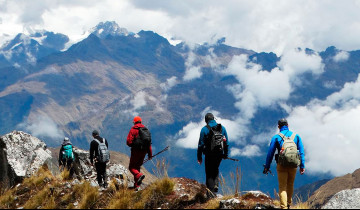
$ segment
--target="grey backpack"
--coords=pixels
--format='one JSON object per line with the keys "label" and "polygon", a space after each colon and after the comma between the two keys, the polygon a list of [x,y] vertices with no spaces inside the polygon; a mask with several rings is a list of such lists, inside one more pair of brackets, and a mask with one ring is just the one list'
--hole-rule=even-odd
{"label": "grey backpack", "polygon": [[108,149],[105,143],[105,139],[103,139],[103,142],[98,141],[100,140],[94,139],[99,145],[98,146],[98,152],[99,156],[97,157],[97,161],[101,163],[106,163],[110,161],[110,154]]}
{"label": "grey backpack", "polygon": [[300,164],[300,155],[299,155],[296,143],[294,141],[296,135],[294,132],[290,137],[286,137],[284,134],[280,133],[278,135],[282,138],[284,142],[282,146],[281,150],[279,153],[278,164],[279,164],[284,167],[291,168],[297,168]]}

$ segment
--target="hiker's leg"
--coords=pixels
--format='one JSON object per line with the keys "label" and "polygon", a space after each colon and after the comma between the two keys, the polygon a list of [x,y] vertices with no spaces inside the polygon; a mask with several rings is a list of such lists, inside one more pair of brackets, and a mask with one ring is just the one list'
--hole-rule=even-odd
{"label": "hiker's leg", "polygon": [[288,170],[288,174],[287,191],[287,205],[290,206],[292,205],[292,199],[294,188],[294,183],[296,175],[297,169],[298,168],[291,168],[289,169]]}
{"label": "hiker's leg", "polygon": [[143,174],[141,174],[140,170],[144,160],[145,156],[146,153],[141,151],[132,150],[131,153],[131,155],[129,167],[130,172],[132,173],[134,177],[135,187],[137,187],[137,182],[139,179]]}
{"label": "hiker's leg", "polygon": [[73,160],[71,159],[67,161],[67,166],[70,173],[70,178],[73,178],[74,171],[73,166]]}
{"label": "hiker's leg", "polygon": [[217,193],[219,188],[219,169],[222,159],[222,157],[217,157],[214,162],[214,175],[215,179],[214,192]]}
{"label": "hiker's leg", "polygon": [[100,163],[95,163],[95,167],[97,172],[97,180],[100,187],[102,184],[102,178],[101,167]]}
{"label": "hiker's leg", "polygon": [[106,167],[106,163],[102,163],[102,172],[103,184],[105,188],[107,185],[107,176]]}
{"label": "hiker's leg", "polygon": [[287,187],[288,177],[288,173],[287,169],[281,166],[282,165],[277,165],[278,180],[279,184],[279,190],[280,204],[282,209],[287,209],[288,206],[287,201]]}
{"label": "hiker's leg", "polygon": [[212,192],[214,192],[215,185],[218,168],[217,169],[216,159],[214,159],[214,157],[208,155],[206,156],[205,157],[205,163],[206,181],[206,185],[208,189]]}

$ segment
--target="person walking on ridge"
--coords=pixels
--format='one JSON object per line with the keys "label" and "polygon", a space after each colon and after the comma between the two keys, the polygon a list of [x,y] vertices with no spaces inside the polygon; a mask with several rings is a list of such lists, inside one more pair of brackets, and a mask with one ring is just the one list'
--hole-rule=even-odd
{"label": "person walking on ridge", "polygon": [[229,144],[227,132],[225,127],[215,121],[215,116],[211,113],[207,113],[205,116],[205,121],[207,125],[202,128],[198,144],[197,157],[198,162],[201,166],[203,160],[202,158],[202,154],[206,155],[205,156],[205,162],[206,184],[207,187],[211,193],[208,193],[208,197],[214,197],[217,192],[218,194],[219,184],[219,167],[222,159],[228,159],[228,152]]}
{"label": "person walking on ridge", "polygon": [[95,166],[97,173],[97,180],[100,187],[107,188],[108,184],[107,183],[107,177],[106,168],[107,164],[110,160],[110,154],[108,148],[108,141],[104,138],[100,137],[99,132],[95,129],[92,133],[93,140],[91,141],[90,148],[90,161],[92,166],[94,166],[94,160],[95,162]]}
{"label": "person walking on ridge", "polygon": [[129,166],[129,171],[133,174],[134,178],[134,186],[135,190],[138,190],[144,179],[145,175],[140,172],[141,166],[143,165],[144,159],[147,153],[150,161],[152,159],[152,155],[151,136],[150,132],[142,123],[142,119],[137,115],[133,120],[133,126],[129,132],[127,139],[127,144],[131,149],[131,154]]}
{"label": "person walking on ridge", "polygon": [[292,203],[292,199],[294,188],[294,183],[298,166],[300,166],[300,173],[302,176],[305,172],[305,157],[304,148],[301,137],[293,132],[289,130],[289,128],[287,120],[283,118],[278,121],[278,126],[280,133],[274,136],[271,141],[267,156],[266,162],[263,173],[266,174],[270,171],[270,166],[272,162],[276,149],[278,150],[278,154],[274,156],[277,163],[277,168],[279,187],[279,191],[281,207],[283,209],[290,208]]}
{"label": "person walking on ridge", "polygon": [[59,167],[62,167],[62,165],[64,169],[66,168],[70,173],[70,179],[73,175],[74,171],[72,165],[73,167],[74,155],[73,150],[73,146],[68,137],[65,137],[61,146],[59,153]]}

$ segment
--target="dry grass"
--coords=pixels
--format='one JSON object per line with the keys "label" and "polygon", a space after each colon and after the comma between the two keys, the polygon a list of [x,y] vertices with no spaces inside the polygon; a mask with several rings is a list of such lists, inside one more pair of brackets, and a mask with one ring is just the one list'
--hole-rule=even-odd
{"label": "dry grass", "polygon": [[89,182],[84,182],[83,184],[75,185],[74,187],[74,191],[73,193],[76,198],[80,197],[79,208],[82,209],[87,209],[94,208],[99,198],[99,193],[97,188],[96,187],[92,187]]}
{"label": "dry grass", "polygon": [[37,193],[37,194],[26,202],[24,206],[24,209],[35,209],[41,206],[42,207],[49,205],[50,205],[49,202],[51,202],[52,199],[51,198],[50,191],[49,187],[47,187],[45,188]]}
{"label": "dry grass", "polygon": [[242,174],[241,175],[241,170],[238,166],[236,169],[235,175],[233,172],[230,172],[230,184],[228,184],[228,183],[222,174],[220,174],[219,181],[221,187],[222,193],[225,196],[230,196],[234,195],[236,197],[240,196],[240,189]]}
{"label": "dry grass", "polygon": [[40,187],[53,180],[54,177],[53,176],[46,165],[45,165],[41,168],[40,168],[38,172],[34,175],[28,178],[25,178],[22,184],[27,187],[36,189]]}
{"label": "dry grass", "polygon": [[294,209],[310,209],[309,203],[307,202],[303,202],[303,201],[299,196],[295,196],[293,203],[296,205],[291,208]]}
{"label": "dry grass", "polygon": [[14,205],[15,199],[14,192],[15,194],[14,190],[9,190],[0,197],[0,209],[9,208],[10,208]]}
{"label": "dry grass", "polygon": [[71,179],[70,175],[70,171],[69,170],[65,168],[60,174],[60,176],[61,180],[66,181],[70,180]]}
{"label": "dry grass", "polygon": [[157,160],[155,164],[154,163],[155,169],[153,169],[153,175],[154,173],[156,177],[161,178],[168,177],[168,173],[169,163],[167,163],[167,161],[163,158],[164,159]]}
{"label": "dry grass", "polygon": [[169,178],[164,178],[157,181],[152,184],[142,191],[139,192],[135,192],[124,187],[117,191],[111,200],[106,208],[111,209],[137,209],[152,208],[156,208],[165,202],[165,197],[171,194],[175,185],[175,183]]}

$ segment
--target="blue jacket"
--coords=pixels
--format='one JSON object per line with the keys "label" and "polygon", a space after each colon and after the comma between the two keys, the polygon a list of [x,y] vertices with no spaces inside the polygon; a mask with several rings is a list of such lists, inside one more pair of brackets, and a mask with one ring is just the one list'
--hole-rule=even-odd
{"label": "blue jacket", "polygon": [[[198,145],[197,156],[198,160],[202,160],[202,154],[205,154],[206,156],[206,145],[210,131],[207,127],[208,126],[204,126],[201,131],[199,140]],[[229,138],[228,137],[227,132],[224,126],[222,126],[222,134],[225,136],[226,140],[225,144],[224,145],[224,156],[227,157],[228,155]],[[211,120],[209,123],[209,126],[213,128],[213,127],[217,126],[217,122],[215,120]]]}
{"label": "blue jacket", "polygon": [[[276,149],[277,149],[279,154],[279,150],[280,151],[284,141],[283,140],[278,134],[272,138],[270,146],[268,151],[265,168],[269,169],[273,159]],[[305,168],[305,158],[304,147],[301,139],[299,135],[296,135],[294,141],[296,144],[300,155],[301,165],[300,163],[300,168],[303,169]],[[289,130],[288,126],[283,126],[280,130],[280,132],[284,134],[285,136],[289,137],[294,133]]]}

